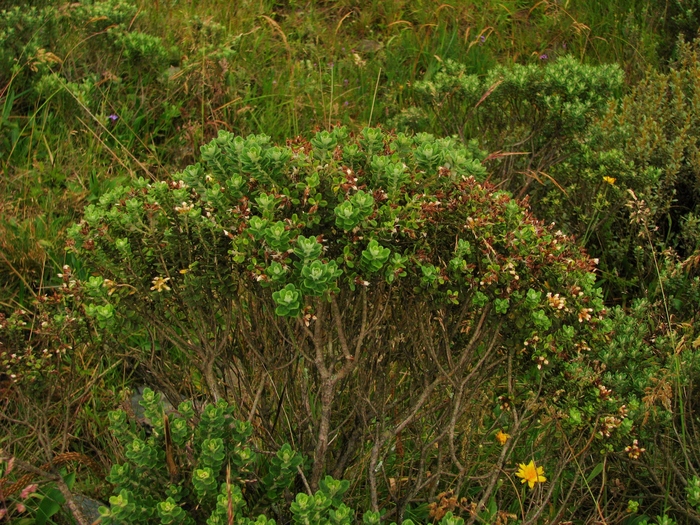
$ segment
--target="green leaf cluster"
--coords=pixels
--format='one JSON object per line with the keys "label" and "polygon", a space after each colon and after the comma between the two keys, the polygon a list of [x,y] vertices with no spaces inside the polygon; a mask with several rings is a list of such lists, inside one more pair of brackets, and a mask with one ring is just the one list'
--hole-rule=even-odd
{"label": "green leaf cluster", "polygon": [[[297,478],[297,470],[303,459],[286,444],[268,461],[257,453],[251,440],[252,428],[250,424],[235,417],[234,408],[223,401],[205,405],[197,418],[190,401],[181,402],[176,412],[164,414],[161,396],[146,387],[141,401],[149,431],[141,424],[129,420],[123,410],[112,411],[109,416],[110,430],[124,448],[125,463],[113,465],[107,480],[115,487],[109,506],[100,508],[102,521],[108,524],[137,523],[166,525],[178,523],[226,523],[232,508],[239,524],[255,523],[241,515],[242,509],[261,510],[277,502]],[[256,491],[244,498],[240,487],[254,483]]]}

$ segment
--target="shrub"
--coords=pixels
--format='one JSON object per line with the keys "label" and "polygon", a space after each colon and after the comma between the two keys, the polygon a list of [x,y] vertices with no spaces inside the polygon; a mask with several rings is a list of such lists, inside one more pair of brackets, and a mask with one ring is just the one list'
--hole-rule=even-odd
{"label": "shrub", "polygon": [[567,195],[555,188],[535,206],[541,216],[553,219],[559,215],[558,209],[569,206],[562,218],[571,231],[578,233],[590,251],[601,259],[601,268],[607,281],[610,299],[623,300],[627,296],[643,296],[658,286],[658,269],[652,253],[672,249],[683,259],[691,257],[698,247],[697,220],[700,197],[698,147],[699,102],[695,79],[698,74],[698,42],[690,43],[679,40],[676,58],[667,73],[652,71],[620,101],[611,103],[609,109],[590,130],[587,142],[581,149],[581,154],[564,161],[550,173],[562,186]]}
{"label": "shrub", "polygon": [[[626,157],[633,163],[638,174],[650,169],[658,173],[657,179],[649,181],[639,198],[646,198],[651,209],[650,228],[657,226],[661,229],[659,239],[680,250],[682,255],[690,255],[697,246],[693,241],[686,243],[680,235],[685,221],[693,215],[697,216],[700,193],[698,158],[698,128],[700,124],[699,98],[695,80],[700,70],[698,63],[700,41],[690,43],[680,40],[677,49],[677,57],[668,73],[652,72],[623,99],[617,110],[611,110],[605,122],[610,133],[609,143],[623,144]],[[692,231],[694,223],[688,225]]]}
{"label": "shrub", "polygon": [[654,183],[658,175],[654,169],[636,170],[634,159],[625,154],[619,136],[611,141],[611,127],[599,123],[609,105],[622,90],[623,74],[617,65],[594,66],[582,64],[572,57],[567,56],[537,64],[494,67],[485,77],[467,74],[464,65],[449,61],[434,76],[416,84],[416,108],[432,118],[446,133],[458,135],[463,141],[476,140],[480,146],[494,152],[488,158],[495,166],[491,178],[522,197],[528,194],[534,213],[547,222],[554,221],[562,230],[579,238],[590,252],[601,261],[600,268],[609,283],[608,299],[636,290],[640,283],[635,280],[638,269],[630,255],[635,243],[629,238],[618,239],[617,234],[629,222],[626,206],[629,200],[628,189],[638,192]]}
{"label": "shrub", "polygon": [[115,495],[110,498],[110,508],[100,508],[103,524],[135,523],[228,523],[228,516],[236,516],[236,523],[261,522],[242,518],[246,506],[245,514],[279,503],[283,494],[290,489],[302,459],[286,444],[268,459],[251,449],[252,424],[234,417],[234,409],[221,399],[216,405],[206,404],[196,418],[191,401],[181,403],[176,413],[165,414],[160,395],[146,388],[140,403],[145,411],[145,425],[127,420],[127,414],[122,410],[109,412],[110,428],[122,447],[126,462],[113,465],[107,480],[115,486]]}
{"label": "shrub", "polygon": [[[113,466],[107,480],[114,485],[114,496],[110,497],[110,506],[99,508],[103,524],[113,525],[139,522],[143,524],[204,523],[211,525],[227,523],[265,525],[273,525],[277,522],[268,516],[275,515],[280,522],[308,525],[323,523],[338,525],[354,524],[354,511],[343,503],[343,497],[351,482],[336,480],[329,476],[320,481],[318,491],[298,492],[293,498],[290,492],[303,459],[285,443],[275,454],[256,451],[255,443],[251,439],[252,425],[235,417],[235,410],[224,401],[203,406],[197,419],[191,400],[182,402],[176,412],[165,414],[160,395],[146,388],[140,403],[145,411],[145,420],[140,423],[129,420],[123,409],[109,413],[111,430],[122,446],[127,461]],[[464,520],[447,511],[440,520],[440,525],[464,525]],[[381,522],[379,513],[367,512],[363,516],[363,523],[373,524]],[[412,520],[405,520],[403,524],[412,525]]]}
{"label": "shrub", "polygon": [[72,269],[65,265],[60,275],[61,285],[39,288],[34,298],[8,316],[0,312],[0,390],[3,396],[0,411],[0,496],[8,520],[14,523],[54,523],[50,518],[62,523],[76,507],[69,494],[77,478],[76,490],[85,492],[95,477],[87,475],[87,470],[67,472],[72,466],[88,466],[98,477],[101,469],[91,450],[109,449],[101,435],[105,426],[99,413],[104,396],[113,402],[113,392],[105,383],[120,384],[118,365],[103,363],[102,341],[96,333],[96,324],[85,316],[83,308],[85,290]]}
{"label": "shrub", "polygon": [[534,181],[545,182],[551,167],[578,153],[590,126],[597,116],[603,113],[610,98],[621,90],[624,75],[617,65],[591,66],[582,64],[573,57],[566,56],[543,64],[500,66],[494,68],[484,77],[467,74],[465,66],[450,60],[431,78],[415,84],[418,106],[431,113],[446,134],[459,136],[463,142],[475,138],[483,148],[496,152],[492,157],[502,159],[496,177],[507,182],[513,190],[523,193]]}
{"label": "shrub", "polygon": [[[480,152],[430,135],[388,135],[370,127],[354,138],[342,127],[277,148],[264,136],[237,137],[226,132],[202,148],[203,164],[192,165],[166,182],[139,181],[104,195],[70,231],[70,245],[97,275],[88,280],[95,297],[84,311],[114,335],[162,382],[168,369],[171,389],[202,388],[219,401],[225,395],[260,418],[264,436],[282,436],[312,458],[308,482],[315,491],[325,473],[356,478],[367,489],[373,512],[386,497],[394,502],[399,517],[427,518],[428,509],[411,503],[418,497],[435,497],[442,487],[452,486],[485,512],[484,519],[517,504],[511,487],[496,482],[510,461],[532,457],[546,468],[553,485],[577,483],[578,475],[567,466],[576,448],[590,448],[587,433],[598,434],[600,417],[618,414],[620,399],[601,395],[594,355],[609,329],[590,259],[563,234],[542,225],[524,205],[485,182]],[[544,444],[562,433],[575,432],[563,454]],[[622,422],[617,416],[603,438],[613,435]],[[502,444],[492,437],[499,431],[513,436]],[[537,493],[542,504],[554,496],[551,490]]]}
{"label": "shrub", "polygon": [[690,255],[698,244],[695,233],[698,197],[696,111],[697,45],[680,41],[670,73],[652,71],[618,103],[615,97],[620,91],[623,75],[617,66],[587,66],[568,56],[542,65],[497,67],[484,78],[466,74],[464,66],[450,61],[432,78],[415,85],[420,108],[430,111],[446,132],[459,135],[464,141],[477,138],[480,146],[497,152],[488,157],[500,163],[493,177],[522,196],[529,195],[536,215],[579,237],[590,252],[601,260],[600,267],[607,282],[608,300],[622,301],[628,296],[641,296],[657,278],[649,243],[662,250],[669,247],[679,251],[682,257]]}

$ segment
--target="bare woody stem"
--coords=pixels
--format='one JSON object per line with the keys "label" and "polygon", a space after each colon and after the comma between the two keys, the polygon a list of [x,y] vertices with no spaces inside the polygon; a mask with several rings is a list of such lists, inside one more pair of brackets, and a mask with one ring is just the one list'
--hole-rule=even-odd
{"label": "bare woody stem", "polygon": [[[331,304],[330,313],[340,345],[344,362],[336,372],[333,365],[327,366],[324,356],[325,342],[323,321],[325,317],[326,309],[320,301],[316,304],[318,312],[313,335],[313,341],[315,349],[315,357],[314,362],[318,372],[321,383],[319,387],[319,396],[321,403],[321,415],[318,429],[317,442],[314,454],[314,464],[309,482],[312,490],[316,490],[324,470],[331,428],[331,419],[336,386],[338,382],[345,378],[357,367],[364,340],[367,333],[367,297],[366,290],[362,289],[362,309],[360,329],[355,341],[353,353],[343,325],[341,312],[335,297],[331,297]],[[307,335],[311,334],[308,329]]]}

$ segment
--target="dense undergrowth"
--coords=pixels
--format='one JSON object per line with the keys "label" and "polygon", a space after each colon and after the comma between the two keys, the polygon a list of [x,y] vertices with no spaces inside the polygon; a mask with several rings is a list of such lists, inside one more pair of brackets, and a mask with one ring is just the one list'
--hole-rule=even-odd
{"label": "dense undergrowth", "polygon": [[601,2],[265,1],[140,2],[136,0],[0,3],[0,421],[0,521],[23,523],[307,523],[700,523],[700,423],[695,382],[700,373],[700,175],[699,6],[691,0]]}

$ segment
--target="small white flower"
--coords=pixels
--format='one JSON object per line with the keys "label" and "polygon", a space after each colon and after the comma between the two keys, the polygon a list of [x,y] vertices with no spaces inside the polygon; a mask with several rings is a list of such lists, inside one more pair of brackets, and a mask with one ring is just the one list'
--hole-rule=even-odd
{"label": "small white flower", "polygon": [[173,209],[177,212],[181,214],[187,213],[193,209],[194,208],[194,204],[189,204],[183,201],[180,206],[177,206]]}

